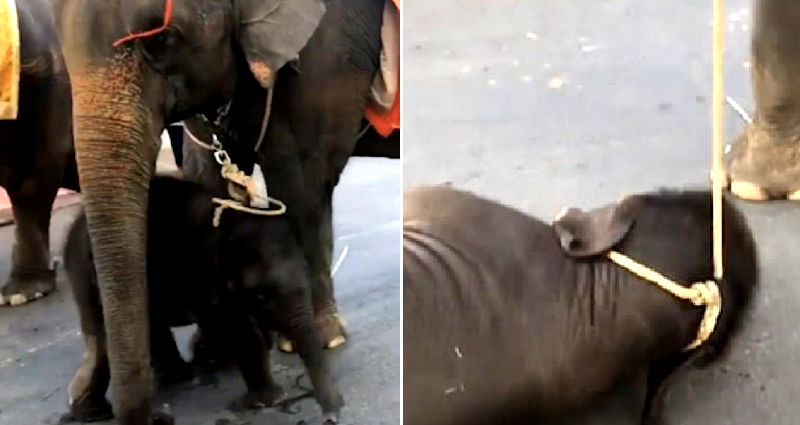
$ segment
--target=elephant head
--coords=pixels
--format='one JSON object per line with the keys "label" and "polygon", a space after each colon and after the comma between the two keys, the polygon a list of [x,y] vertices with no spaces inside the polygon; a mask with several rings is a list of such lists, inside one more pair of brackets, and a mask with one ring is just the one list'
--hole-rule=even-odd
{"label": "elephant head", "polygon": [[[553,221],[553,229],[564,253],[568,256],[580,260],[599,261],[610,250],[617,250],[635,259],[640,263],[679,282],[688,283],[705,280],[712,276],[712,222],[711,197],[709,192],[684,192],[663,191],[650,194],[629,196],[616,203],[585,211],[575,208],[568,208]],[[755,244],[744,216],[726,198],[723,208],[723,240],[724,276],[719,285],[722,296],[722,312],[716,328],[708,342],[703,347],[705,361],[710,361],[726,348],[730,337],[739,326],[743,314],[738,314],[750,302],[758,277],[758,271]]]}
{"label": "elephant head", "polygon": [[122,424],[148,424],[150,376],[145,315],[145,223],[148,187],[159,148],[159,136],[166,124],[199,113],[213,111],[230,100],[239,77],[248,70],[263,87],[269,88],[278,69],[295,57],[308,41],[326,10],[322,0],[63,0],[55,3],[57,22],[73,87],[75,143],[80,178],[108,331],[115,413]]}

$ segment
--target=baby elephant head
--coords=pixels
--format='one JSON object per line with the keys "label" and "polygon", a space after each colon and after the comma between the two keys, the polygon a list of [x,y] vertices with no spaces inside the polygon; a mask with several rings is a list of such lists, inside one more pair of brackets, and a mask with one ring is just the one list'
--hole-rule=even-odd
{"label": "baby elephant head", "polygon": [[[712,199],[709,191],[663,191],[630,196],[617,203],[586,211],[570,208],[561,213],[553,223],[553,229],[564,254],[582,261],[607,261],[605,254],[610,250],[618,251],[682,285],[713,279],[712,242]],[[728,198],[723,201],[723,262],[724,276],[719,283],[722,301],[722,312],[714,331],[706,345],[709,361],[724,349],[729,338],[739,325],[744,308],[748,306],[759,277],[757,252],[752,234],[744,216]]]}
{"label": "baby elephant head", "polygon": [[251,216],[244,213],[230,213],[226,220],[222,220],[221,230],[224,236],[220,252],[220,270],[230,290],[243,297],[254,310],[253,314],[269,314],[274,308],[274,302],[284,294],[308,291],[310,287],[309,278],[310,271],[299,243],[287,219],[283,217],[263,217]]}

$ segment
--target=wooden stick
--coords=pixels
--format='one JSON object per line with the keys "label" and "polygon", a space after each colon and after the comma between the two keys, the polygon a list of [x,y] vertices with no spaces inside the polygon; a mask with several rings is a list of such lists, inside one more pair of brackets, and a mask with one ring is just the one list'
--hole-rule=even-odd
{"label": "wooden stick", "polygon": [[723,152],[724,136],[723,132],[724,118],[724,69],[723,65],[724,55],[724,0],[713,0],[713,78],[712,101],[712,134],[713,152],[712,159],[713,189],[712,193],[713,201],[713,246],[714,276],[717,280],[723,277],[723,248],[722,244],[723,216],[723,204],[722,200],[723,184],[725,178],[723,168]]}

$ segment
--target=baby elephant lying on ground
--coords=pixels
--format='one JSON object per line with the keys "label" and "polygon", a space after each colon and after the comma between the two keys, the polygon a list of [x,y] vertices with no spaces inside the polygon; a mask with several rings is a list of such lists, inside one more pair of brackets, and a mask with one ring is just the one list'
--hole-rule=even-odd
{"label": "baby elephant lying on ground", "polygon": [[735,330],[759,278],[755,245],[744,218],[729,201],[724,204],[724,278],[719,284],[722,306],[714,331],[699,348],[683,351],[695,338],[705,309],[675,297],[607,259],[609,249],[622,253],[684,286],[713,279],[710,192],[659,192],[628,197],[618,203],[586,212],[571,208],[551,225],[499,204],[459,191],[442,187],[422,187],[404,194],[403,266],[404,270],[404,410],[405,424],[428,425],[528,424],[584,407],[621,380],[648,366],[647,392],[641,423],[659,423],[658,405],[664,382],[681,364],[706,364],[718,356]]}
{"label": "baby elephant lying on ground", "polygon": [[[336,423],[342,400],[332,381],[327,359],[314,322],[306,262],[288,222],[284,217],[263,217],[227,209],[223,212],[218,229],[212,226],[215,205],[210,194],[198,185],[160,176],[151,182],[148,216],[147,267],[152,364],[162,380],[175,381],[191,378],[191,371],[179,355],[170,327],[197,323],[199,328],[212,339],[220,341],[230,350],[247,386],[245,401],[249,406],[272,405],[282,397],[282,390],[273,382],[269,364],[270,334],[260,329],[272,329],[284,332],[294,340],[313,384],[316,398],[323,410],[327,423]],[[108,358],[103,313],[92,256],[85,214],[81,214],[70,229],[64,255],[65,267],[72,283],[87,348],[85,356],[68,389],[71,418],[82,421],[104,420],[112,415],[105,395],[109,382]]]}

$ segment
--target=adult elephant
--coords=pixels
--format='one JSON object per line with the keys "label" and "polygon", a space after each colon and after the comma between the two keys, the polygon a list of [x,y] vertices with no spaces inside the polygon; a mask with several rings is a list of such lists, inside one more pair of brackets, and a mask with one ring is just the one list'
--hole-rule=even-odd
{"label": "adult elephant", "polygon": [[400,130],[393,131],[388,137],[384,137],[377,133],[374,129],[370,127],[365,130],[363,135],[358,140],[353,151],[352,156],[361,157],[379,157],[395,159],[400,159]]}
{"label": "adult elephant", "polygon": [[55,273],[50,264],[49,229],[52,208],[59,186],[78,190],[78,181],[73,149],[70,88],[70,83],[53,21],[51,0],[30,0],[16,3],[20,43],[20,62],[18,114],[16,120],[0,120],[0,185],[6,189],[10,198],[16,223],[11,272],[7,281],[0,289],[0,305],[19,305],[46,295],[55,289]]}
{"label": "adult elephant", "polygon": [[[61,0],[58,5],[61,35],[73,89],[76,152],[107,327],[114,410],[121,424],[144,424],[150,421],[149,399],[151,378],[143,310],[145,306],[145,217],[148,183],[153,172],[161,133],[165,125],[201,113],[217,124],[227,149],[255,145],[261,131],[268,88],[274,89],[268,128],[257,156],[269,184],[270,194],[286,202],[290,216],[314,273],[313,296],[317,319],[328,342],[343,338],[345,332],[336,318],[329,268],[332,247],[331,204],[333,189],[353,147],[369,97],[371,81],[379,65],[380,33],[384,3],[376,0],[192,0]],[[297,57],[293,67],[283,66]]]}
{"label": "adult elephant", "polygon": [[800,46],[797,42],[797,26],[800,22],[800,3],[777,0],[756,0],[754,4],[754,23],[751,45],[752,64],[751,73],[752,90],[756,107],[752,123],[734,143],[728,159],[728,172],[731,183],[731,191],[741,198],[753,200],[766,200],[771,198],[800,200],[800,87],[797,83],[800,76]]}

